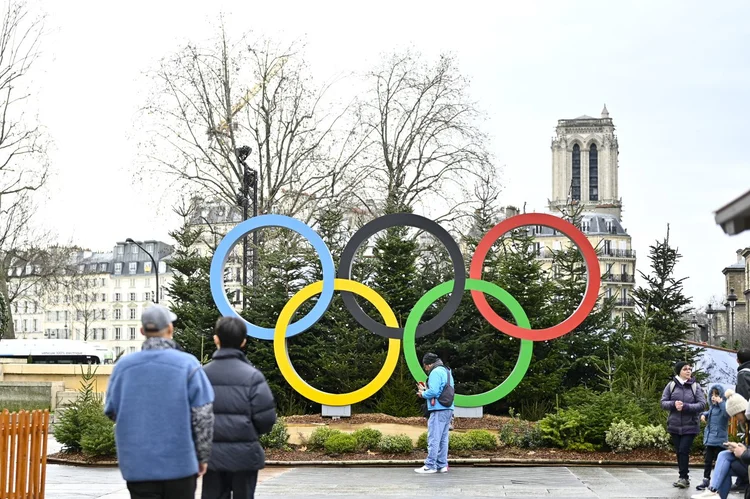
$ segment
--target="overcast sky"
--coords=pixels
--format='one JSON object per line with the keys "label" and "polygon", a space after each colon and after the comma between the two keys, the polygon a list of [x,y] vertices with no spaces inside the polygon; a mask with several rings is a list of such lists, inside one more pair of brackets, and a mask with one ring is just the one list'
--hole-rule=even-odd
{"label": "overcast sky", "polygon": [[229,2],[155,1],[104,2],[66,0],[33,3],[35,8],[48,14],[48,33],[43,40],[44,58],[35,69],[40,118],[55,143],[50,156],[57,173],[49,187],[48,202],[40,213],[61,239],[104,251],[128,237],[165,239],[175,220],[154,212],[160,185],[134,185],[130,178],[136,154],[133,125],[150,83],[142,75],[160,58],[179,49],[186,40],[208,39],[219,12],[228,13],[230,31],[255,30],[284,41],[306,37],[308,59],[317,77],[324,79],[340,71],[362,70],[378,60],[380,53],[412,45],[428,58],[449,50],[457,56],[462,70],[472,81],[471,94],[490,117],[487,127],[503,181],[502,204],[527,205],[527,211],[543,211],[551,194],[551,140],[558,119],[583,115],[598,116],[605,102],[617,128],[620,148],[620,195],[624,202],[623,222],[638,253],[638,268],[647,271],[648,246],[663,235],[671,223],[671,239],[684,257],[676,273],[690,277],[685,286],[700,307],[713,295],[724,296],[722,268],[735,261],[735,250],[750,245],[750,232],[730,238],[715,224],[712,212],[750,188],[750,162],[747,145],[750,124],[750,2],[739,0],[712,3],[684,0],[624,2],[580,1],[538,1],[462,2],[411,1],[345,2]]}

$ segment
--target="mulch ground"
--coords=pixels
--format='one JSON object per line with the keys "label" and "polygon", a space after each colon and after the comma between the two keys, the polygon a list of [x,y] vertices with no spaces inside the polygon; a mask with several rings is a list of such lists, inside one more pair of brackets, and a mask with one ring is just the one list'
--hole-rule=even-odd
{"label": "mulch ground", "polygon": [[[366,414],[354,414],[350,417],[337,420],[335,422],[347,423],[355,425],[360,424],[397,424],[427,427],[427,420],[423,417],[395,417],[380,413],[370,413]],[[491,415],[485,415],[481,418],[454,418],[454,428],[459,430],[480,429],[499,429],[501,423],[509,420],[511,418]],[[316,424],[323,425],[330,424],[333,420],[329,417],[323,418],[322,415],[298,415],[286,417],[285,420],[288,425],[301,424]]]}
{"label": "mulch ground", "polygon": [[[501,460],[524,461],[531,463],[547,462],[584,463],[588,464],[597,462],[612,463],[667,464],[676,466],[676,459],[672,452],[653,449],[637,449],[629,452],[615,453],[610,451],[588,452],[577,452],[551,448],[523,449],[512,447],[503,447],[493,451],[449,452],[452,458],[489,458]],[[423,460],[427,454],[419,449],[407,454],[385,454],[374,452],[328,455],[322,452],[308,451],[293,445],[291,450],[286,451],[274,449],[266,450],[266,461],[284,461],[299,462],[306,461],[329,462],[385,460]],[[324,425],[343,422],[355,425],[396,424],[426,427],[426,420],[422,417],[401,418],[382,414],[354,414],[349,418],[334,420],[316,415],[298,415],[285,418],[288,425],[308,424],[313,425]],[[455,430],[485,429],[496,430],[510,418],[490,415],[486,415],[481,418],[455,418],[454,425]],[[73,464],[98,465],[116,465],[116,457],[92,458],[80,453],[68,453],[60,452],[47,457],[52,462],[65,462]],[[702,455],[691,455],[691,464],[699,465],[703,463]]]}

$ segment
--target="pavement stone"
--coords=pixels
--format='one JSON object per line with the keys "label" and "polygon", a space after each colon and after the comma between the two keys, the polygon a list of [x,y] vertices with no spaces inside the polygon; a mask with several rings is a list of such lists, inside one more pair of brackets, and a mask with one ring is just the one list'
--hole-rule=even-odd
{"label": "pavement stone", "polygon": [[[593,467],[526,467],[454,466],[447,474],[418,475],[409,467],[324,467],[268,468],[262,471],[256,494],[256,499],[274,499],[282,497],[292,499],[359,499],[363,497],[397,499],[438,496],[445,499],[472,498],[520,498],[544,497],[622,499],[661,499],[688,498],[697,491],[692,487],[684,490],[673,488],[672,483],[677,477],[677,468]],[[56,465],[48,465],[47,472],[46,497],[50,499],[94,498],[99,499],[128,499],[129,495],[118,468],[98,468]],[[697,481],[701,474],[696,467],[693,471],[693,480]],[[732,494],[729,498],[741,498],[741,494]],[[195,497],[200,499],[200,485]]]}

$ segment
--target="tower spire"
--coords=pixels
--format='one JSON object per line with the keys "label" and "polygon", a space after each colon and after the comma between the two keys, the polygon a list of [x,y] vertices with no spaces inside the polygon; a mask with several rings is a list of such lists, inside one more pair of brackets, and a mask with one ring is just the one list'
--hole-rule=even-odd
{"label": "tower spire", "polygon": [[601,117],[602,119],[607,118],[609,118],[609,113],[606,106],[606,102],[601,113]]}

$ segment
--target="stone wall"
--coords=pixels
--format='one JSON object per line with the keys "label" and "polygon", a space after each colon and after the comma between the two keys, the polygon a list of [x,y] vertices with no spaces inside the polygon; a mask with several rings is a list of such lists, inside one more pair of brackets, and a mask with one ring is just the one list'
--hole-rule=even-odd
{"label": "stone wall", "polygon": [[0,381],[0,410],[6,409],[12,412],[23,410],[48,409],[54,411],[57,406],[58,394],[64,390],[63,382],[34,382],[12,381]]}

